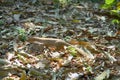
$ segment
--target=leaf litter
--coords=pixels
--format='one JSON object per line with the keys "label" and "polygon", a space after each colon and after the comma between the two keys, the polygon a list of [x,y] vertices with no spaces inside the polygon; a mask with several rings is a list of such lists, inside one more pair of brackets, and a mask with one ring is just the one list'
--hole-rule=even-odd
{"label": "leaf litter", "polygon": [[[110,23],[110,19],[104,16],[99,15],[95,15],[91,10],[96,10],[98,3],[85,2],[81,2],[75,5],[65,5],[61,7],[58,3],[57,8],[52,1],[42,1],[37,3],[37,0],[30,1],[26,2],[21,0],[22,1],[15,1],[17,5],[12,5],[9,9],[7,3],[2,0],[3,5],[0,8],[1,9],[0,14],[1,14],[0,19],[1,19],[0,24],[0,56],[1,54],[0,61],[1,66],[0,71],[0,78],[3,80],[37,80],[75,80],[101,80],[105,79],[112,80],[118,80],[120,75],[119,74],[119,59],[120,53],[119,55],[120,50],[119,37],[119,31],[114,24]],[[36,37],[43,39],[45,38],[50,41],[40,41],[34,40],[34,44],[29,42],[29,38],[33,38]],[[51,41],[51,38],[58,39],[70,44],[71,45],[57,44],[57,46],[55,42],[59,43],[59,41]],[[77,52],[76,48],[83,51],[81,53],[89,57],[84,56]],[[14,4],[11,1],[10,4]]]}

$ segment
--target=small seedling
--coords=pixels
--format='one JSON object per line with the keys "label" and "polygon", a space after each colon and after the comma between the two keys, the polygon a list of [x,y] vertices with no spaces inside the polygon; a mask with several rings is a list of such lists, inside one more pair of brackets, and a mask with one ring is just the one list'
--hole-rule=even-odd
{"label": "small seedling", "polygon": [[18,35],[20,36],[18,36],[20,40],[24,42],[26,39],[26,31],[23,29],[19,29],[18,31]]}

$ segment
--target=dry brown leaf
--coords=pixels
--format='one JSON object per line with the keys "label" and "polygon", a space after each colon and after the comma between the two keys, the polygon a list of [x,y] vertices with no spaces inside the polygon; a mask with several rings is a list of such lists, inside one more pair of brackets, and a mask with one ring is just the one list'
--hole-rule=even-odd
{"label": "dry brown leaf", "polygon": [[26,29],[31,29],[35,28],[35,24],[31,22],[24,22],[26,23],[21,23],[22,26]]}

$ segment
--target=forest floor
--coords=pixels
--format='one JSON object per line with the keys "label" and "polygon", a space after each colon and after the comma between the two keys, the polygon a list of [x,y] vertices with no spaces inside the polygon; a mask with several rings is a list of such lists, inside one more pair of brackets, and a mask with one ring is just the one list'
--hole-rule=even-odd
{"label": "forest floor", "polygon": [[95,11],[100,11],[99,6],[100,4],[96,3],[88,2],[73,3],[69,5],[62,5],[56,4],[50,1],[46,2],[24,2],[17,1],[13,4],[12,2],[0,2],[0,67],[0,80],[104,80],[102,79],[109,80],[120,80],[120,32],[118,28],[119,26],[112,23],[112,19],[105,16],[98,15],[93,13]]}

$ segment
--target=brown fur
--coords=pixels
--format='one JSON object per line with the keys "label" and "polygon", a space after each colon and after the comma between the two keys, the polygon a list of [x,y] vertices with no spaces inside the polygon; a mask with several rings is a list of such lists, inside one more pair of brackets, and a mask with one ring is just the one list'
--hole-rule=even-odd
{"label": "brown fur", "polygon": [[28,42],[33,43],[41,44],[47,47],[53,47],[51,46],[56,47],[57,50],[64,49],[64,46],[71,46],[75,48],[77,52],[83,55],[83,56],[87,56],[87,53],[83,51],[83,50],[76,47],[64,41],[64,40],[52,38],[44,38],[36,37],[32,37],[28,39]]}

